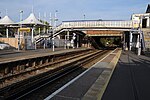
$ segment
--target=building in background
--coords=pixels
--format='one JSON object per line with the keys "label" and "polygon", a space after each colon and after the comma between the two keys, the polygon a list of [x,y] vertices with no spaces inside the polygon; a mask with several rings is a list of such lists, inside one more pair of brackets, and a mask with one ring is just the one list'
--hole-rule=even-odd
{"label": "building in background", "polygon": [[131,18],[133,22],[133,28],[137,28],[142,31],[144,40],[143,43],[145,46],[145,51],[148,51],[149,53],[150,49],[150,4],[148,4],[147,8],[145,13],[141,14],[133,14]]}
{"label": "building in background", "polygon": [[133,27],[139,27],[139,23],[140,25],[140,27],[143,28],[150,28],[150,4],[149,3],[146,11],[146,12],[142,14],[134,14],[132,15],[132,19],[134,23],[133,22]]}

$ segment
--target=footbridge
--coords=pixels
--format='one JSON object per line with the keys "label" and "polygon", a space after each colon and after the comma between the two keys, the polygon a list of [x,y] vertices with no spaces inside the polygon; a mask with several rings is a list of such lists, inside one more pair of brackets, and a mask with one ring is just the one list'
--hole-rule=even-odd
{"label": "footbridge", "polygon": [[[131,20],[75,20],[73,21],[63,21],[62,24],[60,24],[57,28],[56,26],[55,33],[54,35],[58,35],[59,34],[63,32],[61,31],[77,32],[81,32],[85,34],[86,36],[93,37],[93,38],[99,37],[97,41],[97,39],[94,39],[96,43],[98,40],[99,42],[99,38],[104,37],[121,37],[121,41],[123,38],[124,37],[130,37],[128,36],[124,36],[125,34],[123,33],[129,33],[136,30],[136,32],[139,25],[139,23],[137,23]],[[127,39],[126,41],[128,41],[127,45],[128,44],[129,46],[129,42]],[[125,42],[125,39],[124,41]]]}
{"label": "footbridge", "polygon": [[58,26],[55,30],[56,34],[60,34],[58,33],[63,30],[68,30],[73,31],[71,30],[77,31],[81,31],[85,33],[86,35],[91,36],[118,36],[122,35],[122,32],[129,31],[135,27],[133,26],[135,26],[133,21],[131,20],[127,21],[119,20],[77,20],[73,21],[63,21],[61,25]]}
{"label": "footbridge", "polygon": [[[131,50],[131,48],[136,46],[137,42],[143,41],[143,46],[145,46],[144,43],[144,35],[141,35],[139,34],[143,32],[140,30],[139,29],[140,22],[137,22],[133,20],[76,20],[72,21],[64,21],[54,29],[53,34],[47,37],[55,37],[61,34],[66,36],[64,39],[66,40],[69,37],[69,33],[72,34],[72,33],[76,33],[78,34],[80,32],[86,35],[86,36],[93,37],[99,37],[103,36],[108,37],[120,37],[121,39],[120,43],[123,39],[124,44],[127,47]],[[94,43],[95,43],[99,40],[93,39],[95,40]],[[81,39],[83,39],[82,37]],[[134,44],[133,42],[134,40]],[[136,36],[133,36],[134,35]],[[67,36],[68,35],[68,37]]]}
{"label": "footbridge", "polygon": [[56,30],[56,32],[61,30],[63,29],[67,29],[82,30],[80,31],[87,30],[113,30],[126,31],[130,31],[133,27],[134,26],[135,26],[132,20],[127,21],[119,20],[111,20],[113,21],[109,20],[75,20],[73,21],[63,21],[62,24],[61,24],[57,27],[56,28],[55,32]]}
{"label": "footbridge", "polygon": [[[114,35],[119,36],[117,35],[123,32],[128,31],[128,32],[134,29],[137,29],[137,27],[139,23],[136,23],[131,20],[127,21],[121,20],[75,20],[73,21],[64,21],[54,29],[53,34],[54,37],[64,32],[65,31],[81,31],[90,36],[116,36]],[[49,36],[45,35],[40,37],[52,37],[52,33]],[[102,34],[99,34],[100,33]]]}

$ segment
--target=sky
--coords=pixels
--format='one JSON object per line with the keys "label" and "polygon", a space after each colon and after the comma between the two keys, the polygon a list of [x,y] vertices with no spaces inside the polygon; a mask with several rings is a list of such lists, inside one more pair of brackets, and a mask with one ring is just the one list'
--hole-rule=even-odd
{"label": "sky", "polygon": [[53,17],[55,12],[57,9],[57,16],[60,24],[62,22],[60,21],[77,20],[84,20],[82,19],[89,20],[95,20],[99,19],[108,20],[130,20],[132,14],[135,13],[145,13],[146,9],[148,4],[150,4],[150,0],[0,0],[0,16],[4,17],[7,14],[13,21],[18,22],[19,20],[20,10],[23,10],[23,19],[27,18],[32,11],[32,7],[34,10],[34,12],[37,18],[38,18],[40,12],[41,18],[42,20],[44,17],[44,13],[46,13],[46,19],[49,23],[50,19],[50,12]]}

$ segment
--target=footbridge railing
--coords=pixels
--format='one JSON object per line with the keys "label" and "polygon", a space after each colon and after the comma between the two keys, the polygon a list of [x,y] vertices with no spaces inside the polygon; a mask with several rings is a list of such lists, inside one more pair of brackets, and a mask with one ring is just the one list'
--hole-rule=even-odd
{"label": "footbridge railing", "polygon": [[62,24],[57,27],[56,30],[57,31],[62,29],[73,28],[105,28],[103,29],[112,28],[118,28],[118,29],[122,28],[126,28],[131,29],[133,26],[133,21],[117,21],[119,20],[115,21],[108,21],[98,20],[92,21],[94,20],[90,21],[82,20],[84,21],[66,21],[62,22]]}
{"label": "footbridge railing", "polygon": [[40,36],[39,39],[37,39],[36,43],[37,41],[37,43],[41,41],[45,38],[48,37],[46,38],[51,38],[56,36],[61,33],[61,32],[66,31],[69,29],[132,29],[134,25],[133,26],[133,21],[131,20],[127,21],[119,20],[112,20],[114,21],[110,20],[77,20],[73,21],[63,21],[62,24],[61,24],[55,28],[54,33],[54,35],[50,34],[51,35],[42,36],[44,37]]}

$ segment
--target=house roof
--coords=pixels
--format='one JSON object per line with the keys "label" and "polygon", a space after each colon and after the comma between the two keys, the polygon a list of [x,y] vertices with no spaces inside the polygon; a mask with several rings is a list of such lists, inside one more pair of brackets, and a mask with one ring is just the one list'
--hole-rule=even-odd
{"label": "house roof", "polygon": [[10,16],[6,16],[1,19],[0,20],[0,25],[11,25],[15,23],[8,17]]}
{"label": "house roof", "polygon": [[150,13],[150,5],[149,3],[146,11],[146,13]]}

